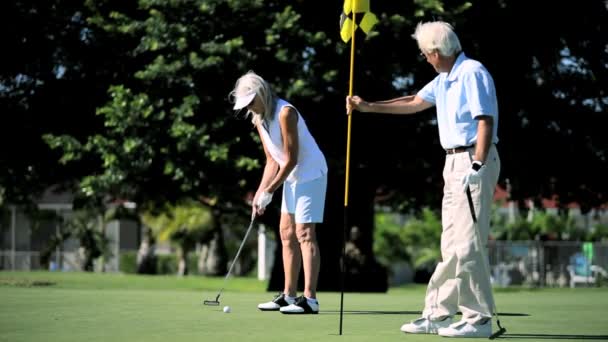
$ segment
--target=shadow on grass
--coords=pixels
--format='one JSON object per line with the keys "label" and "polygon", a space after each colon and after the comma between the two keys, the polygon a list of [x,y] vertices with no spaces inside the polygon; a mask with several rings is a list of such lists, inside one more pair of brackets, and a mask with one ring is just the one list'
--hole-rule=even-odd
{"label": "shadow on grass", "polygon": [[10,278],[6,279],[0,279],[0,286],[4,286],[25,287],[43,287],[56,285],[56,283],[51,281],[43,280],[20,279],[15,279]]}
{"label": "shadow on grass", "polygon": [[[550,340],[608,340],[608,335],[562,335],[540,334],[510,334],[506,333],[502,335],[495,338],[496,340],[505,339],[527,339]],[[340,334],[329,334],[337,336]]]}
{"label": "shadow on grass", "polygon": [[[344,310],[343,313],[353,315],[422,315],[422,311],[393,311],[371,310]],[[497,314],[501,317],[504,316],[519,317],[530,316],[529,314],[523,313],[499,313]],[[326,311],[324,310],[319,313],[322,314],[338,314],[341,312],[336,310],[334,311]],[[459,311],[457,314],[461,314]]]}
{"label": "shadow on grass", "polygon": [[510,334],[508,332],[498,338],[499,339],[532,339],[545,340],[543,339],[552,340],[608,340],[608,335],[581,335],[547,334]]}

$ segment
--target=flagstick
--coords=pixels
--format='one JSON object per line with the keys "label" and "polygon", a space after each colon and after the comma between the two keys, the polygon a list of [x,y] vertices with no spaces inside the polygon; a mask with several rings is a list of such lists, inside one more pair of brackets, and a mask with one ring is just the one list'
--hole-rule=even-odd
{"label": "flagstick", "polygon": [[[345,247],[348,225],[348,203],[349,181],[350,157],[351,128],[352,126],[352,109],[347,112],[348,119],[347,128],[347,141],[345,173],[345,184],[344,207],[344,226],[342,242],[342,256],[341,289],[340,314],[339,335],[342,335],[343,319],[344,286],[345,270]],[[351,46],[350,61],[349,84],[349,96],[353,96],[353,82],[354,66],[355,44],[355,22],[356,12],[354,6],[356,1],[352,0],[351,5],[353,15],[352,22]]]}

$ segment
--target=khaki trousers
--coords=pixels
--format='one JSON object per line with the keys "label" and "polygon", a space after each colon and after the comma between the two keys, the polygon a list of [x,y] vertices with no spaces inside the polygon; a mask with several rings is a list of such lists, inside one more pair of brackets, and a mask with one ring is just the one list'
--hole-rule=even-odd
{"label": "khaki trousers", "polygon": [[454,316],[458,311],[462,311],[462,319],[473,325],[483,319],[492,317],[493,296],[489,276],[486,272],[482,263],[489,263],[482,256],[480,248],[487,248],[491,209],[494,193],[500,170],[500,161],[496,147],[492,145],[488,154],[480,184],[470,186],[476,214],[480,236],[483,246],[478,246],[475,226],[471,216],[467,197],[462,186],[462,179],[471,167],[474,146],[466,152],[446,155],[446,159],[443,174],[445,184],[442,205],[441,261],[437,266],[428,284],[423,313],[423,317],[435,320],[448,316]]}

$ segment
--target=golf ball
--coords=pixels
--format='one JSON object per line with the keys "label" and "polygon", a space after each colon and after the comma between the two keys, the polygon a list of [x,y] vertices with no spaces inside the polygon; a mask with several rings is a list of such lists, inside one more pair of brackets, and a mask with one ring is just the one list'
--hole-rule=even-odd
{"label": "golf ball", "polygon": [[231,310],[230,306],[224,306],[223,311],[225,313],[230,313],[231,311]]}

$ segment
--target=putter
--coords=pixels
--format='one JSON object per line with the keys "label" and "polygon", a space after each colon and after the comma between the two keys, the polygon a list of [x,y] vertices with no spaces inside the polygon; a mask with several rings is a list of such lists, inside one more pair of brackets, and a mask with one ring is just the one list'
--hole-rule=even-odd
{"label": "putter", "polygon": [[[477,222],[474,205],[472,198],[471,192],[469,186],[466,187],[466,193],[470,210],[474,224],[475,228],[475,233],[480,252],[482,256],[484,268],[487,278],[490,279],[490,272],[486,263],[487,258],[485,250],[482,244],[481,238]],[[500,321],[497,310],[493,294],[492,295],[492,308],[493,312],[496,317],[499,330],[490,335],[489,339],[493,340],[506,332],[506,328],[502,327]]]}
{"label": "putter", "polygon": [[204,305],[213,306],[219,306],[220,304],[219,299],[226,285],[228,279],[231,274],[234,265],[239,256],[244,245],[253,226],[255,222],[255,216],[252,216],[251,222],[242,241],[238,250],[224,279],[224,282],[222,287],[216,296],[215,300],[204,300]]}

